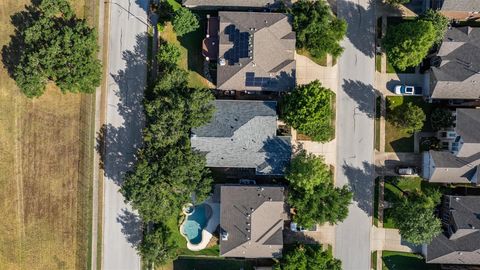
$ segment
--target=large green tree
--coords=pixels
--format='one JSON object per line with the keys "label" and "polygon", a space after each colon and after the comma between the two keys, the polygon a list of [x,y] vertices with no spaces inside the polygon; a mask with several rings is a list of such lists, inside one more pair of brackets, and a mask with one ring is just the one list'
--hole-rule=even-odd
{"label": "large green tree", "polygon": [[322,224],[326,222],[334,224],[345,219],[348,214],[348,207],[352,198],[352,193],[347,186],[340,188],[333,186],[333,176],[328,167],[324,162],[322,157],[316,157],[302,151],[294,157],[285,177],[289,184],[289,188],[287,200],[290,206],[295,209],[294,221],[304,227],[311,227],[316,224]]}
{"label": "large green tree", "polygon": [[290,186],[296,189],[303,189],[308,192],[312,192],[315,187],[322,183],[327,183],[332,182],[332,173],[328,165],[324,163],[324,158],[320,156],[316,156],[312,154],[305,151],[300,151],[291,161],[289,168],[287,169],[286,178],[288,181]]}
{"label": "large green tree", "polygon": [[344,37],[346,33],[347,27],[346,21],[342,19],[338,19],[332,12],[330,8],[324,0],[315,1],[301,0],[294,3],[291,9],[291,13],[293,14],[293,28],[296,33],[296,46],[300,49],[306,49],[314,58],[323,58],[327,53],[336,57],[340,56],[344,49],[340,46],[340,42]]}
{"label": "large green tree", "polygon": [[422,194],[416,193],[407,195],[395,206],[395,210],[392,214],[392,217],[397,228],[398,228],[403,239],[414,244],[428,244],[434,238],[442,232],[441,224],[441,220],[434,215],[434,208],[440,201],[440,197],[438,191],[433,194]]}
{"label": "large green tree", "polygon": [[386,0],[386,3],[390,4],[394,6],[397,6],[401,4],[406,4],[410,2],[412,0]]}
{"label": "large green tree", "polygon": [[294,248],[286,252],[281,260],[275,265],[274,269],[277,270],[341,270],[341,261],[333,257],[331,253],[327,250],[323,251],[320,245],[298,245]]}
{"label": "large green tree", "polygon": [[147,264],[148,270],[153,264],[162,265],[172,259],[176,256],[175,252],[176,252],[177,245],[171,238],[171,233],[167,227],[163,224],[155,224],[146,232],[142,241],[137,248],[142,258]]}
{"label": "large green tree", "polygon": [[56,84],[62,92],[85,93],[93,93],[101,80],[101,65],[97,57],[98,48],[96,31],[88,26],[85,20],[77,18],[67,0],[42,0],[38,4],[34,4],[28,8],[29,15],[27,19],[23,20],[17,30],[16,42],[12,41],[6,50],[11,52],[15,51],[19,54],[17,63],[9,63],[14,65],[13,77],[23,93],[28,97],[37,97],[43,94],[47,83],[52,82]]}
{"label": "large green tree", "polygon": [[438,10],[428,9],[425,13],[420,16],[420,20],[427,21],[431,22],[434,28],[436,38],[435,43],[440,44],[443,39],[448,28],[450,22],[448,18],[441,14]]}
{"label": "large green tree", "polygon": [[324,88],[318,80],[316,80],[308,84],[297,86],[294,91],[285,97],[282,106],[282,117],[285,122],[300,132],[311,137],[316,141],[325,142],[331,140],[334,134],[334,121],[333,117],[335,113],[333,103],[334,103],[335,95],[330,89]]}
{"label": "large green tree", "polygon": [[401,70],[404,70],[408,67],[418,66],[427,55],[431,47],[433,46],[437,39],[437,32],[432,22],[425,20],[417,20],[404,22],[397,25],[388,27],[386,35],[382,42],[387,54],[388,60],[391,64]]}
{"label": "large green tree", "polygon": [[407,132],[412,133],[420,131],[423,127],[424,123],[426,120],[426,116],[422,108],[409,101],[408,103],[397,106],[390,110],[390,117],[394,123]]}
{"label": "large green tree", "polygon": [[195,31],[199,26],[199,21],[197,16],[188,9],[182,7],[175,11],[175,14],[172,21],[173,26],[175,31],[178,36],[182,36],[188,33]]}
{"label": "large green tree", "polygon": [[455,119],[455,118],[450,110],[441,108],[437,108],[432,112],[431,117],[431,124],[433,129],[435,130],[439,130],[444,128],[448,128],[453,126]]}

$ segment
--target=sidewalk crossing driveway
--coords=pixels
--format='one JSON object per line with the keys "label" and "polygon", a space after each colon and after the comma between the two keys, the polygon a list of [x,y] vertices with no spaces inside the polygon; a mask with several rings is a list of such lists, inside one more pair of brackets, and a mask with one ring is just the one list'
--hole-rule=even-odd
{"label": "sidewalk crossing driveway", "polygon": [[307,57],[299,54],[295,54],[296,64],[296,80],[299,85],[303,84],[307,84],[315,80],[319,80],[323,86],[329,88],[335,92],[338,86],[338,66],[330,67],[326,67],[318,65]]}

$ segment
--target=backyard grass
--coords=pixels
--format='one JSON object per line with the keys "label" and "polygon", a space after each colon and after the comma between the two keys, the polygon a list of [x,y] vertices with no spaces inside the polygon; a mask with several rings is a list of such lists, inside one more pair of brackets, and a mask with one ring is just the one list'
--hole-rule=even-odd
{"label": "backyard grass", "polygon": [[179,66],[189,72],[189,87],[211,88],[211,85],[206,78],[203,77],[204,71],[204,59],[202,55],[202,41],[205,36],[205,32],[204,28],[205,24],[205,16],[200,16],[200,27],[196,31],[186,34],[179,38],[174,31],[171,23],[168,21],[160,34],[160,38],[165,41],[174,44],[180,48],[181,56]]}
{"label": "backyard grass", "polygon": [[414,152],[414,141],[413,134],[411,134],[393,124],[388,115],[393,108],[401,105],[408,102],[411,102],[421,107],[426,115],[426,121],[422,130],[423,131],[430,131],[432,130],[430,122],[430,115],[433,109],[433,105],[423,101],[422,97],[412,96],[387,96],[387,117],[385,123],[385,152]]}
{"label": "backyard grass", "polygon": [[383,266],[383,270],[411,270],[416,269],[429,270],[433,270],[440,269],[439,265],[431,264],[427,264],[422,256],[416,254],[410,253],[391,251],[383,251],[382,254]]}
{"label": "backyard grass", "polygon": [[[0,269],[90,269],[91,216],[93,137],[93,123],[94,95],[72,94],[63,94],[53,85],[48,85],[47,90],[42,97],[32,100],[24,96],[10,77],[2,64],[0,64],[0,183],[0,202],[2,213],[0,243]],[[31,3],[25,0],[18,1],[0,0],[0,47],[7,45],[14,30],[10,22],[10,16],[17,12],[24,10],[24,6]],[[98,20],[94,17],[97,1],[71,1],[78,15],[86,17],[91,25]]]}

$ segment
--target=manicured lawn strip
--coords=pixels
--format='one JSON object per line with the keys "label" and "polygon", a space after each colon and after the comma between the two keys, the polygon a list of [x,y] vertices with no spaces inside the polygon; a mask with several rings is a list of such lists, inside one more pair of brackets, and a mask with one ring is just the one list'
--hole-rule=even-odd
{"label": "manicured lawn strip", "polygon": [[[204,72],[204,59],[202,55],[202,41],[205,36],[205,32],[204,28],[205,24],[205,16],[200,16],[200,27],[196,31],[187,34],[182,37],[177,37],[170,22],[167,22],[160,35],[161,39],[170,43],[174,44],[180,48],[181,56],[179,66],[184,69],[188,70],[189,74],[189,87],[209,88],[209,83],[202,75]],[[204,13],[196,13],[200,15]]]}
{"label": "manicured lawn strip", "polygon": [[377,270],[377,251],[375,251],[371,253],[371,267],[372,269]]}
{"label": "manicured lawn strip", "polygon": [[377,72],[381,72],[381,55],[377,54],[375,54],[375,68]]}
{"label": "manicured lawn strip", "polygon": [[433,270],[440,269],[438,265],[432,264],[426,264],[424,258],[419,255],[411,253],[400,252],[390,251],[383,251],[382,253],[383,265],[382,270],[411,270],[416,269],[429,270]]}
{"label": "manicured lawn strip", "polygon": [[240,269],[249,270],[254,270],[253,265],[251,261],[243,260],[216,258],[189,257],[188,257],[181,257],[173,262],[174,268],[176,270],[193,270],[191,269],[200,270],[211,270],[215,269],[230,270],[236,270]]}
{"label": "manicured lawn strip", "polygon": [[378,176],[375,180],[374,193],[374,207],[373,220],[374,226],[377,226],[378,228],[378,216],[379,208],[378,210],[379,202],[379,188],[380,188],[379,184],[380,180]]}
{"label": "manicured lawn strip", "polygon": [[377,97],[376,100],[375,119],[374,123],[375,129],[375,149],[379,151],[380,149],[380,127],[381,109],[381,97]]}
{"label": "manicured lawn strip", "polygon": [[422,97],[412,96],[387,96],[387,116],[385,126],[385,152],[413,152],[414,148],[414,141],[413,134],[409,134],[409,133],[394,125],[389,119],[388,114],[390,113],[390,109],[401,105],[407,102],[411,102],[418,106],[422,108],[427,117],[425,124],[422,131],[432,131],[430,120],[430,115],[433,109],[433,105],[423,101]]}

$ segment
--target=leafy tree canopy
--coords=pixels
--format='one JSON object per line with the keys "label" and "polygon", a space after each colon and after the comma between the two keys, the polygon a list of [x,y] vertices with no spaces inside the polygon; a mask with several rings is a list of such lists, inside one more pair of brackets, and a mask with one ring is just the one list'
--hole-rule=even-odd
{"label": "leafy tree canopy", "polygon": [[197,15],[193,14],[189,9],[185,8],[182,7],[175,11],[175,14],[172,21],[173,26],[175,31],[178,36],[182,36],[188,33],[195,31],[199,26],[199,21]]}
{"label": "leafy tree canopy", "polygon": [[388,61],[400,70],[405,70],[407,67],[418,66],[427,55],[431,47],[433,46],[437,39],[437,33],[432,22],[424,20],[416,20],[414,21],[409,21],[398,24],[398,25],[389,27],[386,35],[383,41],[383,45],[387,53]]}
{"label": "leafy tree canopy", "polygon": [[304,227],[311,227],[315,224],[328,222],[332,224],[342,221],[348,216],[348,207],[352,199],[352,195],[347,186],[339,188],[333,186],[333,178],[328,166],[324,162],[322,157],[316,157],[302,150],[298,155],[293,158],[290,168],[288,169],[285,177],[289,183],[289,190],[287,200],[290,205],[295,209],[296,213],[292,220]]}
{"label": "leafy tree canopy", "polygon": [[160,70],[164,72],[171,69],[176,68],[181,55],[180,49],[176,46],[173,44],[166,42],[162,42],[164,43],[161,43],[158,49],[157,58]]}
{"label": "leafy tree canopy", "polygon": [[311,137],[316,141],[325,142],[331,140],[334,132],[333,126],[333,117],[334,113],[333,104],[335,95],[330,89],[322,87],[321,83],[317,80],[308,84],[297,86],[293,92],[285,97],[282,108],[282,116],[285,122],[302,133]]}
{"label": "leafy tree canopy", "polygon": [[324,158],[320,156],[318,157],[312,154],[305,151],[302,151],[293,158],[285,176],[288,181],[290,186],[296,189],[303,189],[307,192],[311,193],[315,187],[322,183],[331,183],[333,180],[333,176],[328,165],[324,163]]}
{"label": "leafy tree canopy", "polygon": [[444,37],[449,25],[449,19],[440,13],[439,11],[431,9],[428,9],[425,13],[420,16],[420,20],[427,21],[431,22],[434,28],[435,32],[436,39],[435,42],[437,44],[441,43]]}
{"label": "leafy tree canopy", "polygon": [[391,118],[394,122],[397,125],[401,128],[410,133],[419,132],[423,127],[424,123],[426,119],[426,116],[424,112],[420,107],[410,102],[407,103],[396,107],[391,110]]}
{"label": "leafy tree canopy", "polygon": [[297,245],[295,248],[286,252],[283,257],[275,266],[274,270],[341,270],[341,260],[336,259],[332,256],[331,252],[322,250],[320,245]]}
{"label": "leafy tree canopy", "polygon": [[85,93],[93,93],[101,80],[101,65],[97,57],[98,46],[96,31],[89,27],[85,21],[76,17],[67,0],[43,0],[38,4],[34,4],[25,11],[17,16],[21,17],[21,25],[17,26],[16,36],[12,40],[8,47],[4,47],[2,52],[17,60],[7,60],[7,66],[13,66],[13,77],[23,93],[28,97],[37,97],[43,95],[47,82],[54,82],[62,92]]}
{"label": "leafy tree canopy", "polygon": [[455,118],[452,114],[452,112],[446,109],[438,108],[437,108],[432,112],[431,117],[431,124],[433,129],[435,130],[439,130],[444,128],[448,128],[453,126]]}
{"label": "leafy tree canopy", "polygon": [[171,233],[167,227],[163,224],[156,224],[144,236],[143,240],[137,248],[143,259],[145,261],[150,265],[155,264],[162,265],[172,259],[176,256],[175,252],[177,247],[176,243],[171,239]]}
{"label": "leafy tree canopy", "polygon": [[411,194],[402,200],[396,208],[392,215],[395,224],[399,230],[401,235],[405,240],[414,244],[428,244],[434,238],[442,232],[440,220],[434,215],[434,208],[440,201],[441,194],[437,191],[432,191],[432,194]]}
{"label": "leafy tree canopy", "polygon": [[335,17],[328,6],[325,1],[313,1],[301,0],[294,3],[291,12],[293,15],[293,28],[296,33],[296,42],[297,48],[308,50],[311,55],[317,58],[323,58],[327,53],[336,57],[340,56],[343,50],[339,43],[345,36],[347,29],[346,21]]}

